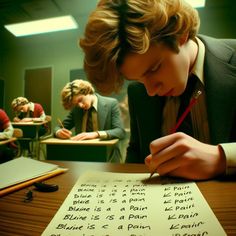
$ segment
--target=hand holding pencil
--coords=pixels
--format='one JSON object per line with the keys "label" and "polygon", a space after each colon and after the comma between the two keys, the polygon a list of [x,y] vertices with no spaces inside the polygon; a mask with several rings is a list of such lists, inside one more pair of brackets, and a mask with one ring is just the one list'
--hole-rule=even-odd
{"label": "hand holding pencil", "polygon": [[64,125],[63,124],[59,118],[57,118],[57,121],[61,128],[64,129]]}
{"label": "hand holding pencil", "polygon": [[[174,134],[182,123],[187,115],[190,111],[193,106],[194,106],[197,101],[198,97],[200,96],[202,92],[201,91],[197,91],[197,92],[193,98],[191,100],[188,106],[181,116],[180,117],[177,122],[175,126],[170,130],[170,134]],[[145,159],[145,161],[146,165],[150,166],[152,161],[151,159],[153,155],[151,154]],[[151,168],[151,173],[149,178],[151,178],[157,171],[157,167],[153,168],[155,169]],[[170,147],[168,146],[173,144],[171,142],[170,144],[166,146],[159,150],[158,151],[161,152]],[[154,153],[158,153],[157,152],[157,150],[154,150]],[[150,152],[152,153],[152,151]]]}
{"label": "hand holding pencil", "polygon": [[63,139],[70,139],[72,135],[72,132],[64,127],[64,126],[60,119],[58,117],[57,121],[59,125],[61,128],[62,129],[59,129],[56,133],[56,137]]}
{"label": "hand holding pencil", "polygon": [[170,176],[183,178],[193,180],[204,180],[213,178],[217,176],[225,174],[226,164],[226,159],[221,149],[218,145],[212,145],[201,142],[184,133],[180,132],[175,133],[160,138],[153,141],[150,145],[151,154],[146,157],[145,162],[151,173],[155,171],[161,176]]}

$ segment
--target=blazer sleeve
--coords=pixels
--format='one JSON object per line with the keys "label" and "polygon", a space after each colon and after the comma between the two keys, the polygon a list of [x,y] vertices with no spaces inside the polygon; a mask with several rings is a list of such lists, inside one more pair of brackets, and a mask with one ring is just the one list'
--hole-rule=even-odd
{"label": "blazer sleeve", "polygon": [[[67,116],[63,121],[64,122],[62,122],[65,128],[69,130],[71,130],[74,126],[75,128],[74,117],[75,110],[73,110],[75,109],[71,110]],[[56,126],[54,130],[54,136],[55,136],[57,131],[62,128],[60,126]]]}
{"label": "blazer sleeve", "polygon": [[121,114],[118,101],[115,99],[111,99],[110,102],[109,110],[110,115],[108,115],[105,126],[105,130],[104,130],[107,134],[107,139],[114,139],[112,138],[124,139],[126,134],[123,123],[121,119]]}
{"label": "blazer sleeve", "polygon": [[132,100],[136,98],[135,94],[133,94],[132,85],[130,86],[128,86],[128,101],[130,120],[130,137],[129,144],[127,148],[126,161],[126,163],[143,163],[143,159],[139,158],[140,156],[140,145],[139,141],[138,128],[135,116],[136,116],[135,107],[135,102]]}

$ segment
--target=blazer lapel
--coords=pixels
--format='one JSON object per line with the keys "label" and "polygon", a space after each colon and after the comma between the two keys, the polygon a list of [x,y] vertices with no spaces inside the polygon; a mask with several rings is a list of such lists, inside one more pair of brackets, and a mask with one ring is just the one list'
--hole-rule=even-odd
{"label": "blazer lapel", "polygon": [[[216,144],[228,141],[234,119],[234,110],[236,99],[235,90],[232,81],[236,79],[235,76],[235,71],[233,74],[233,69],[235,70],[231,64],[227,64],[231,57],[233,52],[228,49],[222,45],[215,45],[211,43],[212,48],[206,50],[206,57],[204,67],[205,86],[206,92],[206,100],[208,113],[209,127],[210,131],[211,143]],[[221,55],[216,55],[208,51],[214,50],[213,47],[217,48]],[[211,47],[208,44],[207,47]],[[219,60],[220,57],[223,60]]]}
{"label": "blazer lapel", "polygon": [[97,94],[98,101],[97,105],[98,113],[98,128],[99,130],[103,130],[105,126],[105,122],[107,115],[108,111],[108,107],[106,103],[104,102],[102,97],[98,95]]}

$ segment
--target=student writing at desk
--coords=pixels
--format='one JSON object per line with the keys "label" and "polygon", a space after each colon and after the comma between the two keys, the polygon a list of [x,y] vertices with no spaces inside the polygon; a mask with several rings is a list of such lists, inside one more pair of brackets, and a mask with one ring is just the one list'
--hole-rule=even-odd
{"label": "student writing at desk", "polygon": [[[0,109],[0,141],[12,138],[14,130],[9,118],[5,111],[2,109]],[[8,143],[7,145],[0,145],[0,163],[2,163],[10,160],[15,156],[15,152],[16,150],[14,147],[16,146],[12,143]]]}
{"label": "student writing at desk", "polygon": [[29,102],[27,98],[23,97],[16,97],[12,102],[11,106],[16,115],[13,119],[14,122],[30,122],[35,120],[39,120],[44,121],[46,118],[46,116],[43,108],[41,104],[37,103]]}
{"label": "student writing at desk", "polygon": [[[121,140],[125,137],[125,132],[121,118],[119,106],[117,99],[102,96],[96,93],[92,85],[87,81],[78,79],[68,83],[64,87],[61,92],[61,97],[62,103],[64,108],[70,111],[68,115],[63,122],[63,127],[59,126],[55,128],[55,136],[62,139],[83,140],[94,139],[98,138],[103,139],[112,139],[117,138]],[[75,127],[75,135],[73,136],[70,130]]]}
{"label": "student writing at desk", "polygon": [[[184,1],[155,0],[151,1],[141,0],[133,1],[123,0],[117,1],[113,0],[109,1],[100,0],[95,10],[90,15],[85,31],[85,36],[80,40],[80,44],[85,54],[84,66],[89,80],[95,84],[98,90],[108,93],[118,89],[124,78],[131,81],[136,81],[129,86],[128,90],[131,125],[131,135],[127,155],[127,162],[145,162],[151,172],[155,171],[162,175],[178,176],[193,179],[207,179],[236,170],[236,52],[235,54],[236,40],[222,40],[202,35],[197,35],[200,21],[197,11]],[[183,101],[189,102],[200,89],[201,94],[189,114],[176,132],[171,131],[185,110]],[[188,130],[183,127],[188,123]],[[190,97],[186,93],[190,91]]]}
{"label": "student writing at desk", "polygon": [[[29,122],[44,121],[46,120],[46,116],[43,108],[41,104],[28,101],[28,99],[24,97],[17,97],[12,101],[11,106],[16,115],[13,119],[14,122]],[[38,135],[39,137],[43,135],[47,132],[48,126],[47,128],[47,124],[41,125],[38,131]],[[29,141],[27,140],[20,140],[21,145],[23,149],[28,149],[29,153],[30,152]],[[25,132],[27,131],[23,129],[24,137],[29,138],[34,138],[36,133],[32,132]]]}

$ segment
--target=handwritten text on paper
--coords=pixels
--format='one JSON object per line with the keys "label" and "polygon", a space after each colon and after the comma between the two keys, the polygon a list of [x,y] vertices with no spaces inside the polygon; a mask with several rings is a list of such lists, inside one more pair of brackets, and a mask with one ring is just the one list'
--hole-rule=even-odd
{"label": "handwritten text on paper", "polygon": [[147,180],[148,174],[137,174],[98,172],[89,172],[80,177],[63,204],[51,222],[43,233],[44,236],[60,236],[71,235],[94,236],[118,236],[122,235],[133,236],[151,236],[155,235],[186,236],[207,236],[212,235],[217,236],[226,235],[195,183],[174,182],[166,181],[159,177],[153,178],[151,182]]}

